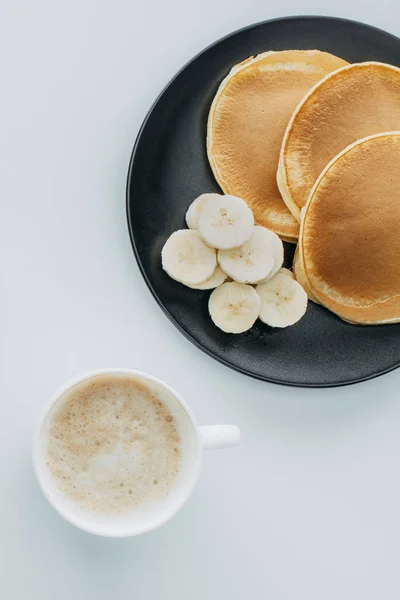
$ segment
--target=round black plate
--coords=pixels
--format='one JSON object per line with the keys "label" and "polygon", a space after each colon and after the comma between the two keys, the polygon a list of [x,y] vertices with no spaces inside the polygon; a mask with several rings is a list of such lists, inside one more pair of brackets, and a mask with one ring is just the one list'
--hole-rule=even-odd
{"label": "round black plate", "polygon": [[[127,186],[127,214],[132,245],[142,273],[154,297],[167,315],[186,337],[204,351],[224,364],[248,375],[271,382],[298,386],[321,387],[349,384],[377,376],[398,367],[400,363],[400,329],[398,325],[367,327],[347,324],[320,306],[310,303],[306,316],[295,326],[282,330],[269,328],[258,321],[250,331],[241,335],[228,335],[216,328],[208,315],[207,304],[210,293],[191,290],[170,279],[161,269],[160,254],[164,242],[173,231],[185,227],[184,215],[189,204],[201,192],[220,191],[207,162],[205,143],[208,111],[219,84],[233,65],[250,56],[269,50],[298,49],[320,49],[336,54],[350,62],[376,60],[400,66],[400,40],[387,33],[363,24],[336,18],[310,17],[295,17],[260,23],[232,34],[209,47],[183,68],[164,90],[151,109],[139,133],[131,158]],[[286,266],[291,264],[294,246],[286,244]]]}

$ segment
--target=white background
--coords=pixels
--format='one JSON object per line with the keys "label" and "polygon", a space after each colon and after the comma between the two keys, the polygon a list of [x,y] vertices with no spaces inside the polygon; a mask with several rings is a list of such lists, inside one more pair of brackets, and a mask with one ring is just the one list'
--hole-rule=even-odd
{"label": "white background", "polygon": [[[0,360],[0,484],[0,600],[100,600],[133,598],[143,600],[259,600],[395,600],[399,599],[400,481],[400,371],[358,386],[321,391],[283,388],[251,380],[216,363],[186,341],[157,307],[139,274],[128,239],[124,201],[125,180],[131,148],[142,119],[159,90],[190,57],[224,34],[255,21],[288,14],[332,14],[358,19],[400,35],[398,0],[383,0],[356,8],[352,1],[312,2],[249,0],[174,0],[110,1],[2,0],[0,7]],[[242,447],[206,455],[200,482],[186,507],[165,527],[145,537],[120,541],[91,537],[68,525],[49,507],[39,491],[31,469],[30,452],[33,427],[50,394],[67,379],[85,370],[110,366],[126,366],[148,371],[168,381],[190,402],[201,423],[232,422],[242,427]]]}

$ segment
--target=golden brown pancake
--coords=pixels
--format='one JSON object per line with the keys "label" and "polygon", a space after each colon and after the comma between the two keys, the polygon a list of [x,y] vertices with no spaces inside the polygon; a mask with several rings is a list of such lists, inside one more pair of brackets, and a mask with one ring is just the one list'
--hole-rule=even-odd
{"label": "golden brown pancake", "polygon": [[322,304],[345,320],[362,324],[400,323],[400,132],[390,132],[367,137],[349,146],[331,161],[318,179],[309,197],[302,220],[300,250],[305,276],[312,292]]}
{"label": "golden brown pancake", "polygon": [[292,268],[295,278],[305,290],[310,300],[318,304],[320,303],[318,301],[311,290],[307,279],[305,274],[301,259],[300,244],[300,240],[298,245],[297,245],[293,260]]}
{"label": "golden brown pancake", "polygon": [[300,100],[311,87],[328,73],[346,64],[344,60],[327,53],[315,50],[307,51],[268,52],[248,59],[233,67],[221,84],[212,104],[208,121],[207,148],[210,164],[216,179],[224,192],[242,197],[252,209],[257,223],[270,229],[286,240],[295,241],[298,236],[299,226],[284,203],[277,187],[276,174],[283,135],[291,115]]}
{"label": "golden brown pancake", "polygon": [[318,176],[331,159],[350,144],[357,140],[380,132],[400,130],[400,68],[375,62],[367,62],[346,66],[328,75],[314,87],[301,101],[290,120],[283,140],[278,171],[278,184],[284,200],[296,218],[300,221],[300,213]]}

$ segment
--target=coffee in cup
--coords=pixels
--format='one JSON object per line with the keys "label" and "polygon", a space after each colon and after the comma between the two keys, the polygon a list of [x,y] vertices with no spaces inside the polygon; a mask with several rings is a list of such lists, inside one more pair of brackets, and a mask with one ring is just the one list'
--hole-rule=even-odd
{"label": "coffee in cup", "polygon": [[110,515],[129,515],[154,508],[168,496],[175,483],[181,467],[184,430],[180,421],[186,418],[183,412],[179,419],[174,416],[158,394],[145,382],[133,376],[114,374],[105,374],[82,381],[63,394],[48,416],[46,432],[47,440],[46,463],[56,486],[65,499],[83,510]]}
{"label": "coffee in cup", "polygon": [[57,393],[39,426],[34,446],[34,466],[39,483],[48,500],[63,517],[85,531],[106,536],[123,537],[147,532],[169,520],[186,501],[194,487],[200,470],[203,448],[221,448],[239,443],[239,430],[231,425],[199,427],[189,407],[179,395],[166,384],[152,376],[126,369],[111,369],[88,374],[77,379]]}

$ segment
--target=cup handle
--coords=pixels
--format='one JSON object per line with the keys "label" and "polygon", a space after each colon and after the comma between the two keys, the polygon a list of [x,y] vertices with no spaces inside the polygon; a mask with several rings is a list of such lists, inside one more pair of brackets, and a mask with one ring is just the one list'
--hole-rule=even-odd
{"label": "cup handle", "polygon": [[216,449],[225,448],[237,445],[240,443],[240,432],[237,426],[231,425],[216,425],[214,426],[203,426],[199,427],[201,439],[202,439],[204,449]]}

